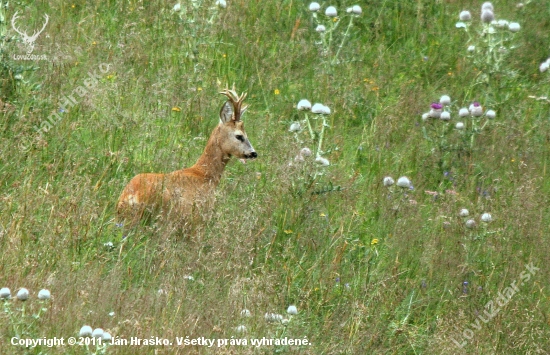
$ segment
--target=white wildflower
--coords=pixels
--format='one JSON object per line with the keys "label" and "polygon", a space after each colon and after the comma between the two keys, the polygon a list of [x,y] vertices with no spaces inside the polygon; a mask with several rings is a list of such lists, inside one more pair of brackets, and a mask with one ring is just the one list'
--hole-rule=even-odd
{"label": "white wildflower", "polygon": [[247,309],[243,309],[240,314],[241,314],[242,317],[251,317],[251,312]]}
{"label": "white wildflower", "polygon": [[442,105],[450,105],[451,103],[451,98],[447,95],[442,95],[439,101]]}
{"label": "white wildflower", "polygon": [[486,9],[482,11],[481,16],[481,20],[486,23],[491,23],[495,18],[493,11]]}
{"label": "white wildflower", "polygon": [[470,21],[471,19],[471,13],[468,11],[465,10],[460,12],[459,17],[461,21]]}
{"label": "white wildflower", "polygon": [[474,228],[476,225],[476,224],[475,220],[471,219],[470,219],[466,221],[465,224],[466,227],[472,229],[470,228]]}
{"label": "white wildflower", "polygon": [[289,131],[292,132],[296,132],[301,130],[301,126],[299,122],[293,122],[290,126]]}
{"label": "white wildflower", "polygon": [[481,219],[482,221],[487,223],[492,221],[492,217],[490,213],[483,213],[481,217]]}
{"label": "white wildflower", "polygon": [[445,111],[441,113],[440,118],[442,120],[443,120],[447,121],[451,119],[450,113],[446,111]]}
{"label": "white wildflower", "polygon": [[471,104],[469,108],[469,111],[472,116],[477,117],[481,116],[483,113],[483,109],[481,105],[477,102],[475,102]]}
{"label": "white wildflower", "polygon": [[9,288],[5,287],[0,289],[0,299],[10,299],[11,297],[11,292]]}
{"label": "white wildflower", "polygon": [[511,22],[510,24],[509,22],[508,29],[512,32],[518,32],[521,28],[520,24],[516,22]]}
{"label": "white wildflower", "polygon": [[104,333],[103,329],[99,328],[97,328],[93,330],[92,335],[93,338],[102,338],[102,337]]}
{"label": "white wildflower", "polygon": [[311,110],[311,104],[307,99],[303,99],[298,102],[297,107],[298,110]]}
{"label": "white wildflower", "polygon": [[176,3],[173,7],[173,11],[178,12],[181,10],[181,5],[180,3]]}
{"label": "white wildflower", "polygon": [[496,112],[493,110],[488,110],[486,113],[487,118],[492,119],[494,119],[496,116]]}
{"label": "white wildflower", "polygon": [[482,11],[484,10],[488,10],[493,12],[494,10],[494,8],[491,2],[484,2],[482,5]]}
{"label": "white wildflower", "polygon": [[295,305],[290,305],[287,310],[287,313],[291,315],[296,315],[298,313],[297,308]]}
{"label": "white wildflower", "polygon": [[469,216],[469,211],[466,209],[461,209],[459,214],[461,217],[465,217]]}
{"label": "white wildflower", "polygon": [[430,113],[428,112],[422,114],[422,119],[423,121],[427,121],[430,117]]}
{"label": "white wildflower", "polygon": [[358,15],[362,14],[362,8],[358,5],[354,5],[352,8],[352,13]]}
{"label": "white wildflower", "polygon": [[326,27],[323,25],[318,25],[315,30],[317,30],[315,31],[321,33],[326,31]]}
{"label": "white wildflower", "polygon": [[87,325],[86,325],[82,327],[79,332],[79,337],[88,337],[92,336],[93,331],[91,327]]}
{"label": "white wildflower", "polygon": [[469,47],[468,45],[467,51],[469,52],[473,52],[475,51],[475,47],[474,45],[470,45]]}
{"label": "white wildflower", "polygon": [[111,334],[108,332],[103,332],[102,337],[101,336],[102,340],[103,341],[107,343],[111,342],[112,338]]}
{"label": "white wildflower", "polygon": [[549,65],[548,61],[544,61],[546,62],[541,63],[539,67],[539,69],[541,73],[547,71],[550,67],[550,63]]}
{"label": "white wildflower", "polygon": [[311,2],[309,6],[309,10],[313,12],[317,12],[320,8],[320,4],[316,2]]}
{"label": "white wildflower", "polygon": [[387,177],[384,177],[383,181],[383,185],[386,186],[392,186],[394,183],[395,182],[393,178],[389,176],[385,176]]}
{"label": "white wildflower", "polygon": [[110,317],[114,317],[115,316],[115,312],[113,311],[108,314]]}
{"label": "white wildflower", "polygon": [[405,188],[410,188],[411,184],[410,180],[405,176],[403,176],[399,178],[397,182],[397,186]]}
{"label": "white wildflower", "polygon": [[46,289],[43,289],[39,291],[38,295],[38,299],[43,300],[49,300],[51,297],[50,291]]}
{"label": "white wildflower", "polygon": [[462,122],[457,122],[455,126],[455,128],[459,130],[463,130],[465,127],[464,123]]}
{"label": "white wildflower", "polygon": [[225,8],[224,9],[227,7],[227,3],[226,0],[217,0],[215,4],[217,6],[221,8]]}
{"label": "white wildflower", "polygon": [[29,291],[25,288],[21,288],[18,292],[16,296],[20,301],[26,301],[29,297]]}
{"label": "white wildflower", "polygon": [[461,108],[459,111],[459,117],[465,117],[469,116],[470,113],[469,112],[468,108]]}
{"label": "white wildflower", "polygon": [[331,17],[336,17],[337,15],[337,11],[335,7],[333,6],[329,6],[325,11],[325,15]]}
{"label": "white wildflower", "polygon": [[322,166],[329,166],[330,164],[329,160],[320,156],[318,156],[315,160],[316,163]]}

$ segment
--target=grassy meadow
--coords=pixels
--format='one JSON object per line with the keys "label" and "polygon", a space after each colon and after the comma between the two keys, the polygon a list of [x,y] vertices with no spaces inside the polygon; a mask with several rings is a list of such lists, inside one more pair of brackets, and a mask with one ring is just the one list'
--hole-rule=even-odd
{"label": "grassy meadow", "polygon": [[[225,9],[211,0],[182,0],[179,10],[167,1],[21,1],[2,2],[0,33],[0,284],[11,289],[11,300],[0,300],[0,354],[548,354],[550,350],[550,242],[550,166],[550,72],[538,68],[550,55],[550,2],[493,0],[495,18],[521,24],[519,32],[480,22],[481,0],[374,0],[321,2],[319,12],[309,11],[309,1],[228,0]],[[259,158],[242,164],[234,158],[228,165],[216,194],[216,206],[209,217],[181,237],[155,221],[130,229],[117,226],[115,204],[124,186],[139,172],[170,172],[194,164],[216,124],[224,98],[219,91],[234,84],[238,92],[247,92],[250,106],[242,121]],[[116,339],[169,339],[173,345],[47,346],[28,347],[11,344],[16,339],[77,337],[83,325],[106,330]],[[176,337],[247,340],[248,345],[176,345]],[[23,60],[30,46],[10,23],[17,11],[16,28],[30,35],[43,27],[46,13],[50,19],[33,44],[31,60]],[[328,106],[332,112],[324,117],[295,108],[301,98]],[[309,345],[251,345],[251,339],[308,339]],[[459,117],[459,109],[479,101],[484,115]],[[423,116],[430,110],[451,112],[449,121]],[[456,27],[461,10],[472,11],[465,28]],[[324,166],[315,162],[321,135],[323,156],[331,165]],[[28,301],[19,301],[15,295],[23,286],[31,292]],[[49,289],[51,300],[38,301],[38,290]],[[441,109],[434,106],[444,94],[452,101]],[[295,159],[306,146],[314,152],[309,158]],[[338,17],[324,16],[328,5],[336,6]],[[396,186],[402,175],[410,179],[411,187]],[[346,8],[360,4],[362,14],[346,13]],[[301,122],[300,131],[289,132],[292,122]],[[313,138],[304,123],[306,115],[313,127]],[[297,315],[286,314],[289,305],[296,305]],[[396,184],[383,184],[388,175]],[[489,212],[490,222],[480,219]]]}

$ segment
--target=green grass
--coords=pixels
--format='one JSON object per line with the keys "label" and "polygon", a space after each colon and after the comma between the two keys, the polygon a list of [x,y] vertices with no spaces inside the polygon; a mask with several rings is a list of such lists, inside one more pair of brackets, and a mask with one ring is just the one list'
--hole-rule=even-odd
{"label": "green grass", "polygon": [[[83,324],[100,327],[121,338],[180,337],[232,338],[308,338],[312,346],[229,346],[218,349],[200,347],[110,346],[107,354],[546,354],[549,347],[548,234],[550,105],[546,97],[550,88],[550,73],[540,73],[537,66],[549,56],[550,6],[537,0],[518,9],[515,1],[494,1],[497,16],[521,23],[503,72],[491,73],[489,82],[477,82],[480,70],[466,56],[466,35],[454,26],[462,9],[469,9],[477,23],[481,1],[371,1],[361,4],[364,13],[355,22],[334,66],[322,55],[307,1],[228,1],[228,9],[215,9],[213,0],[181,3],[186,12],[181,18],[171,10],[174,4],[158,1],[50,2],[10,2],[5,12],[7,42],[3,42],[0,105],[0,287],[30,289],[29,308],[37,310],[36,293],[45,287],[53,294],[47,312],[33,323],[25,338],[77,336]],[[126,231],[115,226],[115,204],[127,181],[140,172],[169,172],[195,163],[216,123],[223,98],[218,92],[234,83],[238,91],[247,91],[250,108],[244,118],[248,136],[260,156],[247,164],[229,163],[217,192],[217,203],[211,217],[182,238],[154,223]],[[445,135],[458,151],[424,139],[423,126],[442,127],[443,122],[422,123],[421,115],[445,93],[461,108],[476,100],[497,111],[497,118],[476,136],[473,148],[462,146],[453,128]],[[288,129],[291,122],[303,118],[294,107],[302,97],[331,107],[323,147],[332,165],[317,168],[311,159],[302,164],[292,162],[302,146],[316,147],[303,133],[299,145]],[[61,114],[63,119],[40,137],[32,129],[58,110],[63,96],[71,94],[102,62],[110,66],[92,90]],[[16,330],[7,313],[0,313],[0,354],[86,354],[84,347],[35,348],[26,350],[9,343]],[[12,54],[24,54],[26,48],[8,23],[16,10],[20,12],[19,24],[30,32],[42,26],[43,14],[49,14],[50,22],[37,40],[33,54],[46,54],[52,61],[15,61]],[[489,301],[494,301],[531,263],[539,269],[492,319],[478,329],[472,327]],[[284,314],[292,303],[300,312],[286,325],[266,323],[265,312]],[[409,176],[415,188],[406,192],[381,184],[385,176]],[[466,229],[459,209],[467,207],[478,228]],[[461,350],[452,339],[462,342],[465,329],[472,329],[474,335]],[[343,21],[334,36],[338,45],[348,22]],[[355,2],[334,2],[341,14]],[[479,217],[489,211],[495,220],[485,225]],[[244,307],[252,312],[250,319],[239,316]],[[236,333],[238,325],[246,325],[248,334]],[[424,191],[438,191],[437,199]]]}

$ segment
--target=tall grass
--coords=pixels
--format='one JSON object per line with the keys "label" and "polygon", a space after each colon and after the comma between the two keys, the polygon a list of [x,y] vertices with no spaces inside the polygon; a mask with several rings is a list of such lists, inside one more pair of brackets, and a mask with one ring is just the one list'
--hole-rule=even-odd
{"label": "tall grass", "polygon": [[[494,76],[489,84],[475,84],[481,70],[467,56],[467,36],[455,27],[460,10],[469,9],[477,22],[481,3],[469,1],[372,1],[361,3],[363,14],[355,19],[336,62],[327,64],[307,1],[229,1],[226,9],[216,8],[213,1],[182,2],[183,14],[162,1],[51,2],[11,2],[5,10],[6,36],[2,51],[0,129],[0,287],[29,288],[32,301],[39,289],[48,288],[53,295],[48,309],[33,325],[31,338],[76,336],[84,324],[100,327],[121,338],[180,337],[232,338],[308,338],[311,346],[229,346],[221,348],[163,346],[110,346],[107,354],[264,354],[424,354],[546,354],[549,346],[548,225],[549,100],[550,77],[537,69],[548,56],[550,7],[542,1],[527,2],[521,9],[512,1],[493,1],[497,17],[517,21],[523,26],[504,65],[514,76]],[[193,164],[203,150],[224,99],[217,92],[234,83],[238,91],[248,91],[251,107],[244,118],[248,135],[260,158],[245,165],[233,161],[225,171],[211,218],[182,238],[153,223],[127,231],[115,226],[115,203],[124,185],[138,172],[169,172]],[[494,108],[498,115],[476,138],[474,147],[466,152],[438,149],[423,134],[422,113],[444,93],[463,106],[477,100]],[[288,130],[290,123],[301,119],[295,106],[302,97],[324,103],[332,109],[322,147],[332,165],[320,168],[311,159],[299,164],[293,159],[305,145],[314,150],[315,140],[299,144]],[[34,54],[46,54],[51,61],[21,62],[12,57],[27,50],[8,22],[17,10],[28,33],[41,26],[43,14],[50,14],[50,23],[36,41]],[[25,349],[9,343],[14,334],[7,313],[0,313],[0,354],[85,354],[82,346]],[[475,329],[471,324],[524,270],[527,263],[540,268],[490,321]],[[96,86],[73,106],[61,108],[63,97],[72,93],[95,70],[101,75]],[[266,322],[264,313],[283,313],[293,303],[299,311],[287,324]],[[382,185],[384,176],[411,178],[414,190]],[[48,131],[38,135],[35,130],[54,111],[63,118]],[[466,207],[478,226],[469,230],[458,212]],[[335,2],[342,18],[352,2]],[[487,211],[494,217],[491,223],[482,223],[479,216]],[[342,22],[336,36],[339,45],[348,22]],[[105,73],[97,70],[102,63],[110,65]],[[471,339],[464,338],[466,328],[474,331]],[[244,308],[251,311],[249,319],[240,315]],[[239,325],[246,325],[247,333],[236,332]]]}

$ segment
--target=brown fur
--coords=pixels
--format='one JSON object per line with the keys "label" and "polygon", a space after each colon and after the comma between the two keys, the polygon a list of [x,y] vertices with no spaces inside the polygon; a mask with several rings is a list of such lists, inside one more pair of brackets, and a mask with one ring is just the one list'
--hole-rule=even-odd
{"label": "brown fur", "polygon": [[[240,116],[247,108],[241,108],[242,101],[246,95],[237,96],[234,91],[227,90],[222,93],[230,98],[222,107],[220,114],[221,122],[213,131],[202,154],[193,166],[165,174],[147,173],[134,176],[124,189],[117,203],[117,211],[120,218],[130,223],[134,224],[144,217],[146,211],[153,213],[159,211],[161,215],[168,215],[170,219],[175,219],[184,224],[192,215],[203,212],[211,208],[214,201],[214,191],[220,181],[226,165],[232,155],[241,158],[253,158],[257,156],[246,135]],[[240,141],[237,136],[242,136]]]}

